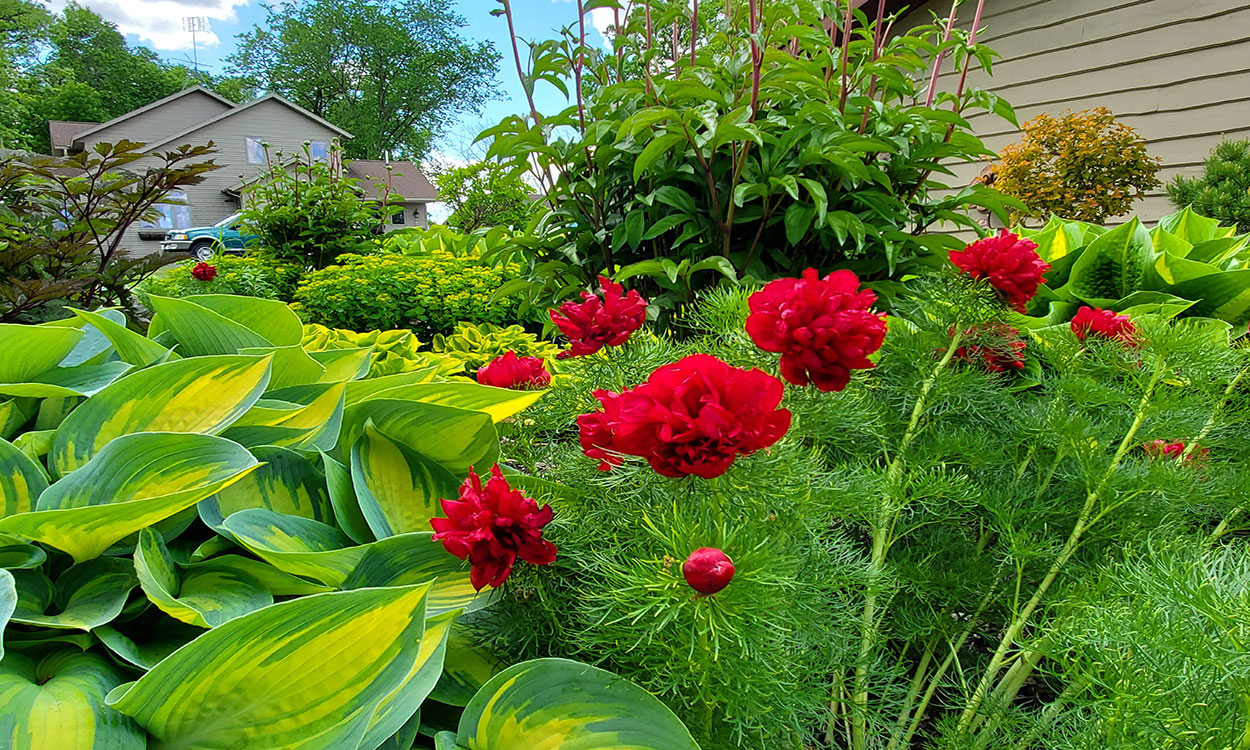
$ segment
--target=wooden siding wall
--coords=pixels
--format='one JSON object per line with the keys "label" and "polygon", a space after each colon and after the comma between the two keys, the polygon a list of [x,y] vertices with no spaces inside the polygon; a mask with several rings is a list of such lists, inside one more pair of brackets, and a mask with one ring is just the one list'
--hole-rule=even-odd
{"label": "wooden siding wall", "polygon": [[[1000,54],[991,79],[979,70],[968,76],[968,85],[993,90],[1012,104],[1021,123],[1041,113],[1057,115],[1104,105],[1148,140],[1150,153],[1163,161],[1160,179],[1165,183],[1178,174],[1201,174],[1201,163],[1221,140],[1250,139],[1250,0],[986,0],[980,40]],[[972,118],[975,130],[994,151],[1019,139],[1019,131],[998,117],[986,115]],[[1150,223],[1175,210],[1161,188],[1136,203],[1133,212]],[[909,20],[930,19],[930,10],[946,18],[951,0],[932,0],[921,5]],[[964,0],[956,16],[962,29],[971,26],[977,0]],[[973,179],[984,164],[957,167],[961,185]],[[958,75],[948,70],[941,78],[944,87],[954,89]]]}
{"label": "wooden siding wall", "polygon": [[124,139],[138,142],[155,143],[188,129],[199,123],[218,116],[231,108],[227,105],[203,92],[196,91],[155,107],[131,119],[125,120],[88,136],[84,141],[85,150],[89,150],[98,142],[116,143]]}

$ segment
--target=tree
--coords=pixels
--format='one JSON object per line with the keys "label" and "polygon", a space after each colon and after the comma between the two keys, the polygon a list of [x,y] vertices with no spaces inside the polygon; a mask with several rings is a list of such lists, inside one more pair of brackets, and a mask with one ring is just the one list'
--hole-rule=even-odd
{"label": "tree", "polygon": [[266,22],[240,37],[240,50],[227,59],[234,74],[254,79],[259,87],[279,94],[354,134],[345,148],[348,158],[376,158],[386,151],[416,159],[426,154],[433,140],[462,114],[476,111],[493,94],[499,56],[488,42],[471,43],[459,35],[465,20],[453,12],[451,0],[393,0],[383,3],[366,0],[300,0],[269,7]]}
{"label": "tree", "polygon": [[447,225],[466,234],[482,227],[503,226],[518,228],[524,225],[531,205],[530,195],[532,190],[519,176],[511,173],[499,163],[483,161],[447,170],[437,175],[435,181],[440,199],[448,205],[452,212],[447,221]]}

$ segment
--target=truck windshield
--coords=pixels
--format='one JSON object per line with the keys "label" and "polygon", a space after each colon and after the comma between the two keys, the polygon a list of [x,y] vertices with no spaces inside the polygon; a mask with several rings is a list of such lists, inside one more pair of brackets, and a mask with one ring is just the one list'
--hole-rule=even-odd
{"label": "truck windshield", "polygon": [[213,225],[215,227],[229,227],[239,220],[240,214],[236,213],[224,219]]}

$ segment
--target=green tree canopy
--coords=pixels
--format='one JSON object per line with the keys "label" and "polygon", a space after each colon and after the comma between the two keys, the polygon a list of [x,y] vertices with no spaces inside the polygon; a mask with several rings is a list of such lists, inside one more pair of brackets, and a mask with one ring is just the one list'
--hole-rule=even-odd
{"label": "green tree canopy", "polygon": [[493,93],[499,56],[488,42],[471,43],[459,34],[466,21],[453,11],[451,0],[306,0],[269,7],[265,25],[241,36],[239,50],[228,59],[233,73],[250,78],[261,88],[279,94],[354,134],[345,149],[350,158],[376,158],[386,151],[408,157],[422,157],[445,127],[464,113],[475,112]]}
{"label": "green tree canopy", "polygon": [[448,226],[465,233],[484,227],[499,226],[518,228],[524,225],[531,206],[530,194],[534,191],[520,178],[496,162],[482,161],[446,170],[434,177],[440,200],[446,203],[452,212],[447,221]]}

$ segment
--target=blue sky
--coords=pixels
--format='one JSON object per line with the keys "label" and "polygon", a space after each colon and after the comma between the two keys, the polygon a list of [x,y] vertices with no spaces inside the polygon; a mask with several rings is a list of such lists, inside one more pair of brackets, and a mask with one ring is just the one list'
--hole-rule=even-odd
{"label": "blue sky", "polygon": [[[215,73],[223,72],[222,60],[235,49],[235,37],[263,21],[265,13],[258,0],[78,0],[118,26],[131,42],[151,47],[166,59],[189,62],[192,54],[190,34],[181,30],[181,18],[188,16],[205,16],[210,32],[198,35],[198,59],[201,66]],[[524,95],[517,81],[505,19],[491,16],[489,11],[499,6],[490,0],[456,0],[457,12],[468,22],[462,33],[470,39],[491,41],[502,56],[499,79],[501,98],[486,105],[482,119],[492,123],[507,115],[525,110]],[[576,21],[575,3],[571,0],[512,0],[518,32],[523,38],[538,39],[553,36],[556,28]],[[563,95],[552,90],[540,92],[539,110],[550,110],[564,106]],[[592,22],[605,23],[607,11],[599,11]],[[474,129],[479,122],[474,118],[460,129]],[[54,0],[54,6],[64,5],[64,0]],[[591,39],[602,41],[592,30]]]}

